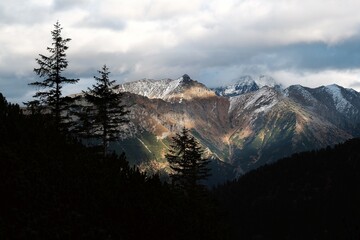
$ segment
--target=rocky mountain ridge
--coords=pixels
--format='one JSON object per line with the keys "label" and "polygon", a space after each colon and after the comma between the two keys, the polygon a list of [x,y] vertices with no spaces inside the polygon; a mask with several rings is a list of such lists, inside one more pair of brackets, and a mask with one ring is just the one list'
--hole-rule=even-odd
{"label": "rocky mountain ridge", "polygon": [[186,99],[191,99],[194,97],[205,97],[203,98],[214,96],[214,92],[206,88],[206,86],[198,82],[193,80],[186,74],[181,77],[175,80],[169,79],[156,80],[150,79],[144,79],[132,82],[128,82],[117,86],[118,92],[128,92],[132,93],[152,99],[161,99],[169,101],[175,100]]}
{"label": "rocky mountain ridge", "polygon": [[124,92],[124,101],[131,111],[132,133],[122,138],[122,141],[114,145],[114,149],[119,147],[126,152],[130,160],[146,169],[167,169],[167,163],[164,158],[172,135],[184,126],[190,129],[192,133],[203,145],[208,155],[222,163],[235,169],[238,175],[296,152],[313,149],[335,144],[360,135],[360,94],[353,89],[346,89],[336,85],[324,86],[312,89],[297,85],[291,86],[285,89],[276,84],[268,86],[261,86],[247,76],[243,82],[222,89],[221,94],[192,79],[187,74],[177,80],[151,80],[145,79],[130,83],[120,84],[118,88],[119,92]]}
{"label": "rocky mountain ridge", "polygon": [[282,89],[282,85],[278,83],[271,77],[263,75],[260,75],[256,81],[251,76],[247,75],[233,80],[228,84],[223,86],[217,87],[212,89],[218,96],[231,97],[251,92],[256,91],[265,86],[277,88],[275,89]]}

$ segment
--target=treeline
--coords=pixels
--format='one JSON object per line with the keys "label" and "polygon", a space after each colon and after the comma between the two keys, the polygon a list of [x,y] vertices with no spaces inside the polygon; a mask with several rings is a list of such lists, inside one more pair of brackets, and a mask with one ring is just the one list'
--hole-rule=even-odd
{"label": "treeline", "polygon": [[0,239],[360,239],[360,151],[360,139],[354,139],[337,146],[316,151],[301,153],[279,161],[272,165],[262,167],[226,184],[209,191],[202,189],[201,194],[191,194],[169,184],[161,182],[157,176],[147,176],[128,164],[124,155],[118,156],[110,154],[105,156],[95,149],[85,147],[70,135],[59,132],[55,125],[51,115],[23,115],[19,106],[7,103],[4,97],[0,96]]}
{"label": "treeline", "polygon": [[115,80],[110,80],[110,74],[109,69],[105,64],[98,72],[99,76],[94,76],[96,83],[76,97],[63,96],[62,90],[65,85],[76,84],[80,79],[72,79],[65,76],[64,72],[68,66],[68,61],[66,57],[66,51],[70,48],[66,45],[71,39],[62,37],[62,28],[58,20],[54,25],[54,29],[51,31],[52,41],[51,46],[47,47],[48,55],[41,54],[35,59],[39,68],[34,68],[34,72],[38,75],[41,81],[36,81],[29,84],[31,86],[35,86],[37,90],[32,100],[24,103],[27,107],[28,112],[32,114],[46,114],[50,115],[56,129],[64,133],[70,133],[82,139],[90,139],[99,146],[98,150],[105,156],[109,153],[109,142],[117,140],[120,131],[119,128],[122,124],[128,123],[127,115],[129,112],[122,103],[122,94],[116,91]]}
{"label": "treeline", "polygon": [[120,130],[119,126],[128,122],[127,116],[128,112],[122,104],[122,95],[117,92],[114,80],[110,80],[108,67],[104,65],[98,72],[99,76],[94,76],[96,83],[79,97],[70,98],[62,95],[62,87],[67,84],[75,84],[80,80],[66,78],[63,73],[69,64],[66,58],[67,44],[71,39],[62,37],[62,27],[58,21],[51,32],[52,40],[51,46],[47,47],[48,55],[40,54],[36,61],[39,66],[33,70],[42,80],[30,83],[38,89],[34,96],[34,100],[24,103],[27,107],[25,116],[17,105],[9,104],[0,93],[0,195],[3,201],[0,218],[0,239],[54,239],[196,239],[221,239],[220,231],[221,227],[215,204],[207,190],[201,183],[209,174],[208,161],[202,158],[202,151],[197,141],[185,131],[175,137],[172,154],[172,168],[174,172],[171,184],[161,182],[157,175],[149,176],[141,172],[135,167],[130,167],[124,154],[119,156],[109,151],[109,143],[117,140]]}
{"label": "treeline", "polygon": [[283,159],[271,165],[262,167],[249,173],[234,181],[217,188],[214,193],[228,214],[228,224],[231,228],[231,239],[360,239],[360,139],[354,139],[331,148],[296,154],[288,158]]}
{"label": "treeline", "polygon": [[134,167],[130,167],[124,155],[118,156],[110,154],[105,156],[95,149],[85,147],[72,137],[59,132],[51,115],[23,115],[18,105],[9,104],[0,94],[0,194],[1,198],[0,209],[0,239],[196,239],[220,239],[221,222],[217,215],[216,206],[207,192],[194,199],[175,189],[166,183],[162,183],[157,176],[147,176]]}

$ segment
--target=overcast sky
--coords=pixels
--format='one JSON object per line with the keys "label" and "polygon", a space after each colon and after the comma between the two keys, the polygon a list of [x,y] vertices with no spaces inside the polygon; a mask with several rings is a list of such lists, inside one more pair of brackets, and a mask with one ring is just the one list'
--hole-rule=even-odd
{"label": "overcast sky", "polygon": [[66,93],[78,92],[93,83],[92,78],[103,65],[107,64],[112,73],[111,77],[119,82],[130,81],[146,78],[160,79],[165,78],[177,78],[186,73],[195,79],[211,87],[225,84],[243,75],[250,75],[257,77],[262,74],[271,76],[285,86],[296,84],[312,87],[334,83],[360,91],[360,0],[177,0],[0,0],[0,90],[10,102],[19,102],[30,100],[35,90],[26,84],[38,80],[33,70],[36,65],[35,59],[40,53],[47,55],[46,47],[51,45],[51,30],[58,19],[63,28],[62,37],[73,39],[68,44],[67,58],[70,63],[65,75],[81,79],[78,85],[65,88]]}

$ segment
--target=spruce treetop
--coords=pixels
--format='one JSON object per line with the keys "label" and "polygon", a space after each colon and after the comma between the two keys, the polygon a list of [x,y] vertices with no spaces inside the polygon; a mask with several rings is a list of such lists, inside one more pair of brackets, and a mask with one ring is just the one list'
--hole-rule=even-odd
{"label": "spruce treetop", "polygon": [[[62,28],[58,20],[54,25],[54,29],[51,31],[52,39],[52,43],[50,47],[47,47],[48,55],[39,54],[39,57],[35,59],[39,67],[34,69],[34,71],[39,77],[43,79],[42,81],[38,81],[28,84],[36,87],[39,89],[33,97],[39,99],[38,101],[42,107],[48,108],[55,120],[55,124],[59,126],[64,121],[62,113],[69,108],[69,104],[63,96],[62,98],[62,89],[65,84],[76,84],[80,79],[70,79],[62,75],[64,71],[68,66],[68,61],[66,57],[66,51],[68,48],[67,44],[71,39],[62,37]],[[35,101],[31,101],[25,105],[29,105]]]}

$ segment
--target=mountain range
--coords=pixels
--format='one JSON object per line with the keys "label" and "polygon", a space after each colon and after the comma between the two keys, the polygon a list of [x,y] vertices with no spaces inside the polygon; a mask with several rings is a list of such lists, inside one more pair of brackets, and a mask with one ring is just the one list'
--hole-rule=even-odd
{"label": "mountain range", "polygon": [[316,88],[311,88],[295,85],[284,88],[270,77],[260,76],[258,81],[249,76],[241,77],[229,85],[211,89],[185,75],[176,80],[168,79],[159,80],[145,79],[121,84],[116,87],[118,91],[123,93],[123,101],[131,111],[130,116],[131,123],[125,127],[120,141],[111,146],[116,150],[125,152],[130,162],[149,172],[156,171],[169,171],[169,166],[164,157],[167,152],[172,136],[183,127],[187,127],[203,146],[207,156],[213,159],[213,171],[214,179],[224,179],[234,177],[297,152],[320,148],[338,143],[354,137],[360,136],[360,93],[354,90],[335,85],[323,86]]}

